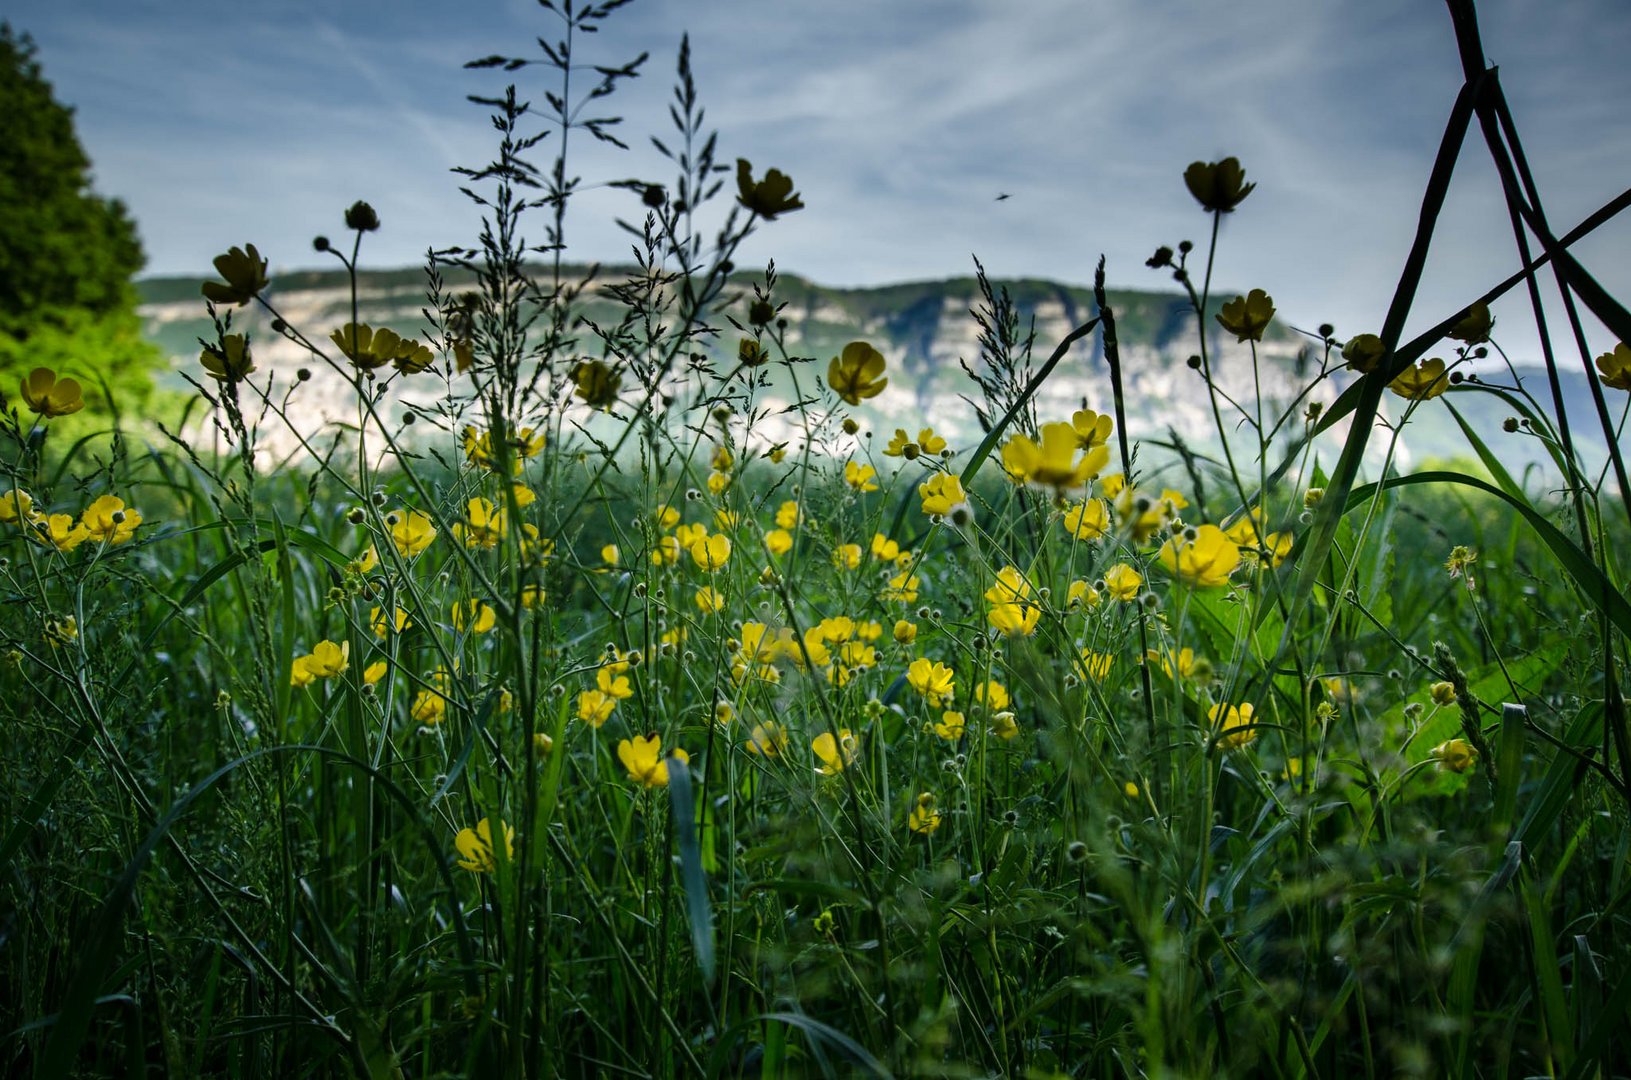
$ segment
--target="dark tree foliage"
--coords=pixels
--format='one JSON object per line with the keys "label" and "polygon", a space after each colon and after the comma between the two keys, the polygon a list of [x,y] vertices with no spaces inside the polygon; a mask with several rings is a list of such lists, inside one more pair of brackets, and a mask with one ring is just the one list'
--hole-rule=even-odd
{"label": "dark tree foliage", "polygon": [[[5,376],[0,391],[12,396],[12,376],[35,366],[50,366],[87,377],[87,389],[105,380],[122,412],[140,404],[152,389],[146,373],[158,358],[157,351],[141,338],[132,277],[146,262],[136,227],[122,202],[100,196],[92,188],[91,163],[75,133],[73,108],[58,102],[36,59],[37,47],[30,37],[0,23],[0,174],[0,370]],[[99,393],[86,394],[91,411],[107,412],[107,404]]]}

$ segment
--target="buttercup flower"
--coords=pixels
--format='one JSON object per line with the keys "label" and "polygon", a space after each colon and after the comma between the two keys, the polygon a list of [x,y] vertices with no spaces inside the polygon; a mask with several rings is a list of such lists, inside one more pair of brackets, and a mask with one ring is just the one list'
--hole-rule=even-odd
{"label": "buttercup flower", "polygon": [[739,340],[738,357],[738,362],[744,366],[753,367],[759,366],[769,359],[769,353],[763,344],[751,338],[743,338]]}
{"label": "buttercup flower", "polygon": [[749,738],[744,745],[749,752],[767,758],[776,758],[783,755],[788,745],[789,740],[785,727],[773,721],[768,721],[754,726]]}
{"label": "buttercup flower", "polygon": [[771,555],[783,555],[793,547],[793,535],[784,529],[775,529],[765,534],[765,545]]}
{"label": "buttercup flower", "polygon": [[344,355],[359,369],[369,371],[392,363],[405,373],[415,373],[429,367],[434,360],[429,348],[411,338],[405,339],[388,328],[375,329],[366,324],[347,323],[342,328],[331,333],[331,339]]}
{"label": "buttercup flower", "polygon": [[1241,550],[1218,526],[1207,524],[1196,529],[1192,541],[1184,536],[1174,536],[1163,545],[1158,556],[1163,566],[1188,584],[1198,588],[1218,587],[1228,583],[1229,577],[1241,563]]}
{"label": "buttercup flower", "polygon": [[103,495],[94,500],[81,516],[81,523],[88,538],[112,544],[121,544],[130,540],[143,519],[139,510],[126,507],[122,499],[111,495]]}
{"label": "buttercup flower", "polygon": [[488,499],[478,497],[468,500],[465,522],[455,522],[452,527],[455,538],[461,541],[467,547],[492,549],[501,542],[506,528],[506,515],[503,507],[497,507]]}
{"label": "buttercup flower", "polygon": [[955,697],[954,672],[942,663],[919,657],[909,665],[907,673],[908,682],[925,700],[930,708],[937,708],[951,701]]}
{"label": "buttercup flower", "polygon": [[246,244],[244,248],[233,247],[225,254],[216,257],[212,263],[224,282],[207,282],[202,285],[202,294],[209,301],[218,304],[246,305],[254,296],[268,287],[269,281],[266,274],[267,260],[261,258],[254,244]]}
{"label": "buttercup flower", "polygon": [[575,394],[592,408],[609,410],[616,401],[622,377],[604,362],[599,360],[586,360],[575,365],[569,374],[576,386]]}
{"label": "buttercup flower", "polygon": [[1213,705],[1208,712],[1208,718],[1220,749],[1230,750],[1244,746],[1253,741],[1257,735],[1254,719],[1254,706],[1249,703],[1243,703],[1238,706],[1221,704]]}
{"label": "buttercup flower", "polygon": [[1032,604],[999,604],[989,609],[988,620],[993,627],[1008,636],[1030,636],[1034,634],[1040,617],[1040,609]]}
{"label": "buttercup flower", "polygon": [[753,181],[751,164],[746,159],[737,159],[738,201],[750,211],[771,221],[780,214],[802,209],[804,205],[797,193],[793,191],[793,180],[775,168],[769,169],[761,181]]}
{"label": "buttercup flower", "polygon": [[1428,400],[1442,395],[1448,388],[1450,384],[1445,372],[1445,364],[1442,359],[1434,358],[1422,362],[1404,371],[1389,384],[1389,388],[1401,397],[1414,400]]}
{"label": "buttercup flower", "polygon": [[31,496],[23,490],[13,488],[0,496],[0,523],[21,526],[39,520],[41,515],[33,509],[33,501]]}
{"label": "buttercup flower", "polygon": [[1169,678],[1187,678],[1195,672],[1197,666],[1195,656],[1191,648],[1185,647],[1174,654],[1170,651],[1147,650],[1146,657],[1147,661],[1159,663],[1162,670]]}
{"label": "buttercup flower", "polygon": [[816,773],[827,776],[835,776],[855,760],[858,748],[857,740],[850,730],[846,728],[839,731],[836,741],[832,732],[823,732],[815,737],[811,745],[812,750],[823,764],[815,766]]}
{"label": "buttercup flower", "polygon": [[711,586],[704,586],[695,593],[695,605],[705,614],[714,614],[722,610],[726,604],[722,593]]}
{"label": "buttercup flower", "polygon": [[1611,388],[1627,391],[1631,391],[1631,348],[1624,343],[1617,343],[1614,349],[1597,357],[1595,363],[1600,373],[1602,383]]}
{"label": "buttercup flower", "polygon": [[1097,607],[1102,601],[1102,595],[1084,580],[1074,580],[1067,586],[1066,603],[1067,609],[1074,611],[1086,608]]}
{"label": "buttercup flower", "polygon": [[209,376],[220,382],[238,382],[256,369],[251,353],[247,337],[241,334],[229,334],[224,336],[219,344],[204,344],[200,356],[200,363]]}
{"label": "buttercup flower", "polygon": [[927,515],[936,516],[951,516],[958,506],[967,506],[967,497],[958,477],[949,473],[937,473],[919,487],[922,512]]}
{"label": "buttercup flower", "polygon": [[889,579],[885,587],[880,594],[880,598],[886,602],[916,603],[920,584],[919,578],[908,571],[903,571]]}
{"label": "buttercup flower", "polygon": [[911,645],[917,637],[917,625],[906,619],[900,619],[895,622],[892,632],[892,636],[897,643],[904,645]]}
{"label": "buttercup flower", "polygon": [[377,638],[384,639],[392,632],[401,633],[412,625],[408,612],[399,606],[394,609],[394,615],[388,615],[384,608],[373,605],[370,610],[370,627]]}
{"label": "buttercup flower", "polygon": [[935,807],[936,798],[932,793],[923,792],[916,797],[914,806],[908,818],[909,831],[925,835],[932,834],[941,824],[942,816]]}
{"label": "buttercup flower", "polygon": [[1072,414],[1071,425],[1077,435],[1083,449],[1106,445],[1114,430],[1114,418],[1107,414],[1100,414],[1092,410],[1078,410]]}
{"label": "buttercup flower", "polygon": [[1478,753],[1465,739],[1454,738],[1434,747],[1430,753],[1431,758],[1436,761],[1440,771],[1449,771],[1459,773],[1465,773],[1477,763]]}
{"label": "buttercup flower", "polygon": [[732,550],[730,538],[721,534],[696,539],[689,547],[689,554],[698,567],[712,573],[723,568],[729,560]]}
{"label": "buttercup flower", "polygon": [[1120,601],[1131,601],[1137,598],[1143,583],[1142,575],[1128,563],[1120,563],[1105,572],[1104,583],[1110,596]]}
{"label": "buttercup flower", "polygon": [[1493,319],[1486,303],[1479,302],[1472,304],[1456,323],[1448,330],[1448,337],[1462,341],[1469,345],[1477,345],[1488,341],[1493,325]]}
{"label": "buttercup flower", "polygon": [[[669,761],[661,756],[659,736],[654,733],[648,736],[637,736],[632,740],[621,740],[617,747],[618,758],[629,772],[630,777],[646,787],[666,787],[669,781]],[[689,759],[685,751],[676,748],[671,756],[688,765]]]}
{"label": "buttercup flower", "polygon": [[48,368],[37,367],[21,382],[21,396],[33,412],[47,418],[67,415],[80,411],[84,404],[80,382],[71,378],[58,378],[55,372]]}
{"label": "buttercup flower", "polygon": [[877,396],[888,384],[888,378],[883,376],[887,361],[880,352],[864,341],[854,341],[845,346],[841,354],[830,361],[827,376],[828,385],[840,398],[852,406],[860,404],[861,400]]}
{"label": "buttercup flower", "polygon": [[1109,530],[1110,518],[1108,506],[1104,500],[1095,498],[1073,504],[1064,513],[1062,523],[1066,531],[1078,540],[1092,540],[1100,538]]}
{"label": "buttercup flower", "polygon": [[1083,649],[1076,667],[1079,676],[1101,682],[1106,678],[1114,660],[1114,656],[1110,654],[1097,652],[1090,649]]}
{"label": "buttercup flower", "polygon": [[974,691],[974,699],[989,710],[998,711],[1007,709],[1011,702],[1010,696],[1005,686],[996,680],[989,680],[976,685]]}
{"label": "buttercup flower", "polygon": [[1231,156],[1215,163],[1194,162],[1185,170],[1184,179],[1189,191],[1206,209],[1218,212],[1231,212],[1255,189],[1255,183],[1245,183],[1244,172],[1236,158]]}
{"label": "buttercup flower", "polygon": [[869,464],[863,464],[852,460],[845,463],[844,478],[847,485],[858,492],[865,493],[878,490],[879,486],[875,479],[877,474],[875,468]]}
{"label": "buttercup flower", "polygon": [[1102,444],[1085,451],[1078,460],[1077,455],[1082,449],[1082,442],[1075,428],[1069,423],[1052,423],[1042,426],[1040,445],[1021,433],[1013,436],[1002,448],[1003,468],[1015,482],[1053,488],[1059,493],[1083,488],[1109,463],[1109,448]]}
{"label": "buttercup flower", "polygon": [[[455,836],[455,846],[460,856],[457,865],[473,873],[492,873],[498,868],[493,841],[494,821],[489,817],[481,820],[474,829],[464,828]],[[514,845],[515,829],[501,820],[498,825],[503,834],[507,861],[514,858]]]}
{"label": "buttercup flower", "polygon": [[932,725],[932,732],[940,738],[949,742],[955,742],[961,739],[966,730],[966,716],[963,712],[947,710],[943,712],[940,720]]}
{"label": "buttercup flower", "polygon": [[82,524],[76,523],[70,514],[52,514],[44,517],[37,517],[31,522],[32,530],[29,534],[38,541],[63,553],[71,552],[89,537],[89,533]]}
{"label": "buttercup flower", "polygon": [[468,628],[473,634],[483,634],[489,632],[496,623],[496,612],[492,606],[478,599],[471,599],[455,603],[451,607],[451,620],[455,631],[463,632]]}
{"label": "buttercup flower", "polygon": [[1378,335],[1366,333],[1358,335],[1349,341],[1342,349],[1342,355],[1351,369],[1363,373],[1367,373],[1377,370],[1381,365],[1387,353],[1385,343]]}
{"label": "buttercup flower", "polygon": [[1434,704],[1442,707],[1454,704],[1457,699],[1457,694],[1453,683],[1446,681],[1432,683],[1429,690],[1431,699]]}
{"label": "buttercup flower", "polygon": [[1262,289],[1254,289],[1245,297],[1238,296],[1223,305],[1216,318],[1218,322],[1224,329],[1237,336],[1237,342],[1254,341],[1261,342],[1265,331],[1272,320],[1275,310],[1272,300]]}
{"label": "buttercup flower", "polygon": [[843,570],[854,570],[859,567],[862,557],[862,550],[859,544],[851,543],[837,545],[833,552],[833,563],[836,568]]}
{"label": "buttercup flower", "polygon": [[598,689],[580,691],[576,714],[578,719],[598,730],[612,714],[617,704],[617,698]]}
{"label": "buttercup flower", "polygon": [[416,510],[396,510],[386,516],[385,522],[393,543],[402,558],[413,558],[423,552],[435,538],[438,532],[427,515]]}

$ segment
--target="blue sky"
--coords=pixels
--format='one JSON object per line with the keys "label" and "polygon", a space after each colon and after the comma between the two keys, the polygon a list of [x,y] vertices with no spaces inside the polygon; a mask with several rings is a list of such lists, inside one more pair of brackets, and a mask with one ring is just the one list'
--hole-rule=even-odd
{"label": "blue sky", "polygon": [[[826,0],[818,5],[738,0],[636,0],[612,18],[587,58],[616,63],[649,50],[645,75],[611,100],[634,152],[620,155],[582,141],[576,170],[586,181],[666,174],[645,136],[663,135],[679,34],[689,29],[700,90],[727,163],[739,155],[792,174],[808,208],[767,227],[742,254],[833,285],[855,285],[966,274],[976,253],[993,274],[1086,282],[1101,251],[1116,286],[1166,287],[1142,262],[1159,243],[1205,239],[1206,222],[1180,181],[1187,162],[1236,154],[1260,187],[1225,226],[1216,279],[1229,289],[1266,288],[1292,323],[1336,322],[1340,336],[1379,328],[1459,77],[1448,14],[1433,0],[1233,0],[1037,0],[1021,5],[965,0]],[[557,24],[531,0],[207,3],[190,0],[11,0],[5,17],[34,36],[59,97],[74,105],[100,190],[127,200],[141,226],[153,273],[198,273],[225,247],[252,239],[277,267],[320,265],[309,238],[341,232],[340,211],[356,197],[371,200],[385,221],[365,257],[374,266],[417,264],[428,247],[470,241],[476,221],[447,168],[489,160],[493,133],[466,93],[495,93],[515,79],[523,97],[543,98],[546,70],[462,71],[464,59],[519,51]],[[1631,183],[1631,5],[1619,0],[1487,0],[1479,6],[1487,56],[1499,66],[1553,222],[1561,232]],[[1474,296],[1517,265],[1497,185],[1480,141],[1465,154],[1429,271],[1418,326]],[[626,192],[591,187],[568,222],[575,257],[620,260],[629,248],[610,219],[640,213]],[[1619,295],[1631,294],[1630,223],[1618,221],[1578,251]],[[1496,312],[1518,323],[1523,309],[1510,301]]]}

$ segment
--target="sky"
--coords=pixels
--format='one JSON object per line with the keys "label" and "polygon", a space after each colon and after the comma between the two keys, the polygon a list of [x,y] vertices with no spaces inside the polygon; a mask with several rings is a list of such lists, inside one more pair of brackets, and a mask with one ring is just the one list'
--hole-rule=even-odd
{"label": "sky", "polygon": [[[1259,188],[1224,222],[1214,277],[1221,291],[1268,290],[1285,321],[1306,327],[1332,321],[1340,337],[1379,329],[1413,233],[1420,197],[1461,77],[1449,18],[1434,0],[1037,0],[828,0],[814,5],[742,0],[633,0],[582,45],[589,62],[618,65],[648,51],[643,74],[601,104],[623,122],[627,154],[576,136],[573,170],[586,184],[567,222],[571,258],[626,261],[629,238],[612,223],[643,212],[631,194],[602,185],[618,177],[669,178],[648,137],[667,138],[676,48],[688,30],[699,91],[726,164],[739,156],[792,175],[807,208],[765,226],[739,254],[742,267],[777,266],[827,285],[850,286],[967,275],[977,255],[992,275],[1087,283],[1102,252],[1113,287],[1168,288],[1171,280],[1143,265],[1157,245],[1207,241],[1209,222],[1181,182],[1188,162],[1237,156]],[[140,226],[152,273],[202,274],[226,247],[253,240],[276,269],[324,265],[309,239],[340,234],[343,207],[367,198],[385,223],[364,248],[366,266],[421,264],[426,249],[474,241],[478,219],[449,168],[491,160],[495,132],[467,94],[498,95],[513,80],[521,97],[541,101],[554,76],[542,65],[508,73],[462,69],[463,61],[492,54],[537,56],[536,36],[557,37],[559,19],[532,0],[274,0],[227,4],[183,0],[9,0],[5,18],[33,35],[59,99],[73,105],[100,192],[126,200]],[[1485,52],[1500,72],[1552,223],[1560,234],[1631,184],[1631,3],[1621,0],[1485,0],[1479,5]],[[1518,259],[1490,159],[1476,133],[1463,152],[1412,327],[1436,323],[1517,268]],[[1631,220],[1620,219],[1575,249],[1588,268],[1617,295],[1631,295]],[[1527,303],[1518,294],[1495,308],[1510,327],[1525,322]],[[1533,350],[1533,333],[1509,338],[1517,351]],[[1613,344],[1593,323],[1593,347]]]}

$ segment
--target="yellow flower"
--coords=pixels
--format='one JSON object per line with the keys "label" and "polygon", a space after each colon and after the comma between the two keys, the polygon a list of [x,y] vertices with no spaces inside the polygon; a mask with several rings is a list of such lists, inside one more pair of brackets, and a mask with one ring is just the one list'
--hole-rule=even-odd
{"label": "yellow flower", "polygon": [[875,491],[880,488],[876,480],[876,470],[872,465],[859,463],[851,459],[845,464],[844,475],[845,483],[854,490],[864,493]]}
{"label": "yellow flower", "polygon": [[859,544],[853,543],[847,543],[836,546],[833,553],[833,562],[835,567],[842,570],[854,570],[859,567],[862,557],[862,550]]}
{"label": "yellow flower", "polygon": [[698,538],[689,546],[689,554],[698,567],[712,573],[723,568],[729,560],[732,549],[731,540],[721,533],[711,536]]}
{"label": "yellow flower", "polygon": [[13,488],[0,497],[0,523],[22,526],[39,520],[41,516],[33,507],[32,497],[25,491]]}
{"label": "yellow flower", "polygon": [[962,737],[966,729],[966,716],[963,712],[947,710],[943,712],[940,720],[933,725],[932,730],[934,734],[940,738],[949,742],[955,742]]}
{"label": "yellow flower", "polygon": [[427,681],[430,685],[417,691],[410,707],[410,717],[415,723],[426,726],[434,726],[439,724],[445,719],[447,708],[447,700],[443,692],[447,688],[448,678],[446,671],[438,669],[431,673]]}
{"label": "yellow flower", "polygon": [[384,639],[391,632],[401,633],[412,625],[408,612],[400,607],[394,608],[394,617],[388,617],[381,606],[372,606],[370,612],[370,627],[377,638]]}
{"label": "yellow flower", "polygon": [[1439,770],[1463,773],[1475,766],[1479,754],[1465,739],[1455,738],[1438,745],[1431,750],[1430,755],[1437,763]]}
{"label": "yellow flower", "polygon": [[755,181],[752,176],[752,168],[747,160],[738,158],[737,164],[738,202],[751,212],[770,221],[780,214],[802,209],[804,205],[797,193],[793,191],[793,180],[775,168],[769,169],[762,180]]}
{"label": "yellow flower", "polygon": [[903,571],[889,579],[886,586],[880,595],[883,601],[890,602],[914,603],[917,599],[920,582],[919,578],[908,571]]}
{"label": "yellow flower", "polygon": [[1099,592],[1083,580],[1076,580],[1071,582],[1067,588],[1066,601],[1066,608],[1073,611],[1086,607],[1095,607],[1102,603],[1102,597]]}
{"label": "yellow flower", "polygon": [[679,510],[672,506],[665,506],[656,511],[656,522],[659,528],[666,531],[675,529],[680,524],[681,516]]}
{"label": "yellow flower", "polygon": [[990,604],[1015,604],[1030,600],[1033,595],[1033,587],[1027,578],[1014,566],[1006,566],[998,573],[995,583],[984,593],[984,599]]}
{"label": "yellow flower", "polygon": [[1493,325],[1493,319],[1486,303],[1478,302],[1470,306],[1448,332],[1449,337],[1462,341],[1469,345],[1477,345],[1488,341]]}
{"label": "yellow flower", "polygon": [[1238,706],[1221,704],[1214,705],[1209,709],[1208,718],[1218,746],[1226,750],[1236,749],[1244,746],[1256,739],[1257,733],[1253,717],[1254,707],[1249,703],[1243,703]]}
{"label": "yellow flower", "polygon": [[1342,355],[1351,369],[1363,373],[1367,373],[1377,370],[1381,365],[1387,354],[1385,343],[1378,335],[1366,333],[1358,335],[1349,341],[1342,349]]}
{"label": "yellow flower", "polygon": [[1130,799],[1138,799],[1140,792],[1137,784],[1131,781],[1127,781],[1123,787],[1123,794]]}
{"label": "yellow flower", "polygon": [[765,545],[771,555],[783,555],[793,547],[793,536],[784,529],[775,529],[765,534]]}
{"label": "yellow flower", "polygon": [[1079,410],[1072,413],[1071,424],[1083,449],[1091,449],[1098,446],[1106,445],[1114,429],[1114,420],[1109,414],[1100,414],[1092,410]]}
{"label": "yellow flower", "polygon": [[1255,183],[1245,183],[1244,172],[1236,158],[1231,156],[1215,163],[1193,162],[1186,170],[1184,177],[1188,190],[1206,209],[1218,212],[1231,212],[1255,189]]}
{"label": "yellow flower", "polygon": [[607,544],[602,547],[600,556],[605,568],[617,568],[620,564],[620,550],[616,544]]}
{"label": "yellow flower", "polygon": [[1014,713],[1010,711],[1002,711],[993,715],[991,732],[998,737],[1005,740],[1011,740],[1019,734],[1019,730]]}
{"label": "yellow flower", "polygon": [[722,593],[711,586],[705,586],[696,592],[694,599],[697,607],[705,614],[714,614],[722,610],[725,605],[725,599]]}
{"label": "yellow flower", "polygon": [[1002,448],[1002,465],[1013,482],[1053,488],[1060,493],[1085,487],[1109,462],[1109,449],[1104,444],[1085,451],[1078,461],[1077,454],[1082,448],[1076,429],[1069,423],[1050,423],[1042,427],[1040,445],[1021,433],[1013,436]]}
{"label": "yellow flower", "polygon": [[681,548],[680,541],[674,536],[659,537],[651,552],[651,563],[656,566],[671,565],[678,562],[681,554]]}
{"label": "yellow flower", "polygon": [[239,334],[223,335],[219,345],[205,344],[200,354],[200,362],[207,375],[220,382],[238,382],[256,369],[246,336]]}
{"label": "yellow flower", "polygon": [[456,522],[452,527],[455,538],[461,540],[466,547],[491,549],[499,544],[503,537],[506,526],[506,514],[502,507],[495,507],[490,500],[478,497],[468,500],[465,522]]}
{"label": "yellow flower", "polygon": [[924,454],[933,455],[939,455],[946,449],[947,443],[945,439],[937,435],[931,427],[925,427],[918,432],[917,443]]}
{"label": "yellow flower", "polygon": [[598,730],[612,714],[617,704],[617,699],[610,694],[595,689],[580,692],[576,714],[578,719]]}
{"label": "yellow flower", "polygon": [[143,519],[141,513],[134,508],[126,508],[122,499],[111,495],[103,495],[94,500],[81,516],[81,524],[89,538],[113,544],[121,544],[130,540]]}
{"label": "yellow flower", "polygon": [[1104,576],[1104,584],[1109,595],[1118,600],[1129,602],[1134,600],[1138,597],[1143,581],[1142,575],[1128,563],[1120,563],[1107,570]]}
{"label": "yellow flower", "polygon": [[622,377],[601,360],[587,360],[577,363],[571,370],[570,377],[575,384],[575,394],[592,408],[608,410],[615,404]]}
{"label": "yellow flower", "polygon": [[967,497],[958,477],[948,473],[938,473],[919,487],[922,512],[927,515],[936,516],[951,516],[958,507],[967,505]]}
{"label": "yellow flower", "polygon": [[926,701],[929,707],[936,708],[951,701],[955,696],[954,673],[949,667],[937,661],[920,658],[909,664],[907,675],[908,682]]}
{"label": "yellow flower", "polygon": [[1161,548],[1158,556],[1163,566],[1183,581],[1197,588],[1219,587],[1228,583],[1229,577],[1241,562],[1241,549],[1216,526],[1208,524],[1194,530],[1193,539],[1189,539],[1187,529],[1185,535],[1172,537]]}
{"label": "yellow flower", "polygon": [[754,726],[749,738],[743,745],[751,753],[768,758],[776,758],[782,756],[789,743],[787,732],[783,726],[773,721],[769,721]]}
{"label": "yellow flower", "polygon": [[1617,343],[1614,349],[1597,357],[1595,361],[1604,385],[1619,390],[1631,391],[1631,349],[1624,343]]}
{"label": "yellow flower", "polygon": [[71,552],[87,539],[89,535],[84,526],[75,522],[72,516],[67,514],[52,514],[47,517],[38,518],[33,522],[34,530],[31,534],[36,540],[61,552]]}
{"label": "yellow flower", "polygon": [[429,367],[433,359],[430,349],[413,339],[400,337],[395,331],[383,327],[376,330],[367,324],[346,323],[342,328],[331,333],[331,339],[344,355],[358,368],[367,371],[392,363],[406,373],[415,373]]}
{"label": "yellow flower", "polygon": [[524,609],[533,610],[542,606],[548,597],[544,588],[538,585],[524,585],[520,594],[520,603]]}
{"label": "yellow flower", "polygon": [[1151,662],[1158,662],[1166,675],[1170,678],[1187,678],[1196,670],[1196,659],[1191,648],[1185,647],[1174,655],[1171,651],[1161,652],[1152,648],[1147,651],[1145,658]]}
{"label": "yellow flower", "polygon": [[597,691],[615,700],[621,701],[632,696],[634,692],[630,680],[622,671],[626,669],[627,665],[609,665],[599,669],[596,674]]}
{"label": "yellow flower", "polygon": [[1436,706],[1448,706],[1454,704],[1457,699],[1457,694],[1453,683],[1446,681],[1432,683],[1429,690],[1431,699]]}
{"label": "yellow flower", "polygon": [[1428,400],[1442,395],[1448,388],[1450,384],[1445,372],[1445,362],[1439,358],[1432,358],[1405,370],[1389,384],[1389,388],[1401,397],[1413,400]]}
{"label": "yellow flower", "polygon": [[1217,321],[1225,330],[1236,335],[1237,342],[1254,341],[1261,342],[1265,331],[1272,320],[1275,310],[1271,297],[1262,289],[1254,289],[1245,297],[1239,296],[1224,304],[1216,317]]}
{"label": "yellow flower", "polygon": [[1101,683],[1106,677],[1112,665],[1114,658],[1112,654],[1101,653],[1085,648],[1081,653],[1077,669],[1078,674],[1085,678],[1090,678]]}
{"label": "yellow flower", "polygon": [[738,361],[742,366],[753,367],[759,366],[769,359],[769,352],[763,344],[751,338],[743,338],[739,340]]}
{"label": "yellow flower", "polygon": [[79,634],[76,616],[67,616],[60,619],[51,619],[44,622],[43,637],[47,644],[54,648],[66,646],[78,638]]}
{"label": "yellow flower", "polygon": [[865,641],[874,642],[882,636],[883,626],[878,621],[867,621],[857,625],[855,632],[858,637]]}
{"label": "yellow flower", "polygon": [[385,520],[391,539],[399,554],[404,558],[413,558],[423,552],[436,537],[437,531],[428,516],[416,510],[399,510],[387,515]]}
{"label": "yellow flower", "polygon": [[924,792],[918,795],[908,819],[909,831],[925,835],[932,834],[941,824],[942,816],[935,807],[936,799],[932,793]]}
{"label": "yellow flower", "polygon": [[731,486],[733,479],[731,475],[724,472],[714,471],[709,474],[706,485],[710,493],[716,496],[723,494]]}
{"label": "yellow flower", "polygon": [[270,284],[266,274],[267,260],[260,257],[254,244],[246,244],[244,249],[233,247],[225,254],[216,257],[212,263],[224,282],[207,282],[202,285],[202,295],[213,303],[243,305]]}
{"label": "yellow flower", "polygon": [[1294,546],[1294,537],[1290,533],[1275,531],[1262,538],[1261,546],[1242,550],[1242,558],[1253,561],[1265,558],[1271,568],[1280,567]]}
{"label": "yellow flower", "polygon": [[1476,550],[1464,545],[1455,545],[1444,565],[1452,580],[1464,576],[1471,582],[1471,566],[1478,561],[1479,556]]}
{"label": "yellow flower", "polygon": [[[456,865],[473,873],[493,873],[498,865],[493,844],[493,823],[491,817],[480,820],[475,829],[464,828],[455,836],[455,846],[460,857]],[[506,862],[514,858],[515,829],[501,820],[498,824],[504,835]]]}
{"label": "yellow flower", "polygon": [[291,675],[290,682],[291,686],[298,689],[309,685],[316,679],[309,666],[311,657],[307,655],[294,657],[291,666]]}
{"label": "yellow flower", "polygon": [[1040,617],[1040,609],[1032,604],[998,604],[990,609],[988,620],[995,629],[1009,636],[1030,636],[1034,634]]}
{"label": "yellow flower", "polygon": [[462,632],[468,627],[472,633],[481,634],[489,632],[496,623],[496,613],[492,606],[477,598],[454,603],[451,609],[451,619],[455,630]]}
{"label": "yellow flower", "polygon": [[887,385],[888,379],[882,376],[886,366],[885,357],[867,342],[855,341],[846,345],[839,356],[831,359],[828,370],[828,385],[841,399],[851,405],[859,405],[862,400],[877,396]]}
{"label": "yellow flower", "polygon": [[918,632],[916,624],[904,619],[900,619],[895,622],[892,632],[892,636],[897,643],[904,645],[911,645],[915,640]]}
{"label": "yellow flower", "polygon": [[821,775],[832,776],[836,775],[848,765],[853,763],[857,753],[858,743],[851,731],[846,728],[840,730],[836,739],[832,732],[823,732],[814,738],[811,745],[812,750],[823,763],[815,767],[815,771]]}
{"label": "yellow flower", "polygon": [[388,663],[384,660],[379,660],[372,663],[365,668],[363,674],[363,680],[366,685],[372,686],[378,684],[388,671]]}
{"label": "yellow flower", "polygon": [[873,558],[882,561],[893,561],[900,555],[900,549],[898,543],[881,533],[875,533],[870,543],[870,553]]}
{"label": "yellow flower", "polygon": [[[646,737],[637,736],[632,740],[621,740],[617,747],[618,757],[628,771],[631,778],[648,787],[666,787],[669,781],[669,761],[660,755],[660,737],[654,733]],[[676,748],[671,755],[683,764],[688,764],[689,758],[685,751]]]}
{"label": "yellow flower", "polygon": [[1003,684],[994,680],[989,680],[976,686],[974,693],[975,700],[990,710],[997,711],[1006,709],[1011,703],[1010,695]]}
{"label": "yellow flower", "polygon": [[777,510],[775,517],[775,523],[779,528],[791,530],[798,527],[801,523],[801,513],[799,503],[795,500],[790,500],[782,503]]}
{"label": "yellow flower", "polygon": [[21,382],[21,396],[34,413],[48,418],[72,414],[82,409],[84,404],[80,382],[71,378],[58,378],[55,372],[48,368],[37,367]]}

